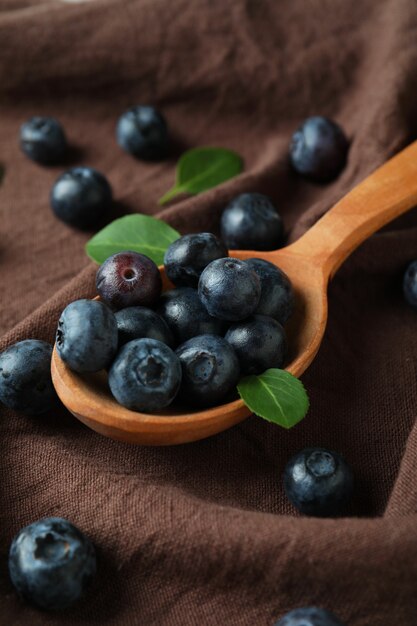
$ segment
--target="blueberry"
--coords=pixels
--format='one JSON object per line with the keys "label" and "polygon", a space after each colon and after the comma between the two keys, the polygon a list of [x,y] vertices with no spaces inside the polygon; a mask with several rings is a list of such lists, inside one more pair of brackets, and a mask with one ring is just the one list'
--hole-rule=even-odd
{"label": "blueberry", "polygon": [[37,116],[29,119],[21,126],[20,133],[20,146],[25,155],[34,161],[43,164],[54,164],[60,162],[64,156],[67,149],[67,141],[61,124],[55,119],[51,117],[41,117]]}
{"label": "blueberry", "polygon": [[410,263],[407,268],[404,275],[403,280],[403,290],[404,296],[406,300],[413,308],[417,308],[417,260]]}
{"label": "blueberry", "polygon": [[335,179],[345,166],[349,146],[348,141],[341,127],[331,120],[325,117],[315,116],[306,119],[293,135],[290,146],[290,160],[293,167],[298,173],[317,182],[326,182]]}
{"label": "blueberry", "polygon": [[197,288],[200,275],[206,266],[214,260],[228,256],[228,252],[223,242],[219,240],[216,236],[210,233],[193,234],[186,235],[173,242],[166,251],[164,259],[165,270],[168,277],[176,286],[187,286]]}
{"label": "blueberry", "polygon": [[208,406],[217,404],[225,398],[235,387],[238,381],[240,372],[238,359],[230,345],[221,337],[207,334],[191,338],[176,349],[176,353],[182,365],[182,384],[180,393],[185,402],[199,406]]}
{"label": "blueberry", "polygon": [[9,571],[12,582],[17,592],[25,599],[39,608],[49,610],[64,610],[70,607],[82,597],[96,575],[96,558],[93,544],[77,527],[65,519],[52,517],[39,520],[22,529],[12,541],[9,554]]}
{"label": "blueberry", "polygon": [[310,516],[325,517],[334,516],[340,514],[352,496],[353,488],[353,476],[350,468],[342,457],[338,453],[319,448],[307,448],[298,453],[287,463],[284,474],[284,486],[287,496],[292,503],[300,512]]}
{"label": "blueberry", "polygon": [[246,318],[253,314],[259,304],[261,293],[261,284],[257,275],[245,262],[235,258],[224,258],[213,261],[204,269],[199,280],[198,291],[200,298],[210,315],[222,319],[232,321],[238,321]]}
{"label": "blueberry", "polygon": [[137,339],[126,344],[119,352],[109,372],[109,384],[111,391],[118,402],[129,409],[153,413],[165,408],[173,401],[180,387],[182,374],[179,360],[175,353],[166,345],[159,341],[152,339]]}
{"label": "blueberry", "polygon": [[65,172],[57,179],[51,191],[50,199],[52,208],[55,214],[59,219],[72,226],[82,229],[87,229],[96,225],[107,211],[112,203],[112,190],[106,178],[100,172],[88,167],[76,167]]}
{"label": "blueberry", "polygon": [[52,383],[50,370],[51,364],[52,346],[44,341],[33,339],[29,339],[15,343],[0,354],[0,401],[8,407],[29,415],[35,415],[44,413],[54,407],[57,397]]}
{"label": "blueberry", "polygon": [[344,626],[338,618],[327,610],[316,607],[306,607],[304,608],[299,608],[291,611],[275,624],[275,626]]}
{"label": "blueberry", "polygon": [[139,105],[133,107],[125,112],[120,118],[117,125],[116,134],[118,143],[124,150],[140,159],[147,160],[159,160],[164,158],[168,151],[168,134],[166,122],[162,115],[152,106]]}
{"label": "blueberry", "polygon": [[197,291],[189,287],[182,287],[162,293],[157,311],[164,319],[172,332],[177,345],[197,335],[207,334],[222,335],[225,329],[224,322],[211,316],[201,302]]}
{"label": "blueberry", "polygon": [[117,312],[115,315],[117,323],[119,336],[119,347],[132,340],[142,338],[148,338],[155,339],[172,347],[174,342],[172,334],[164,319],[152,310],[144,307],[129,307]]}
{"label": "blueberry", "polygon": [[96,288],[102,299],[113,308],[118,309],[133,306],[151,306],[156,303],[161,293],[162,285],[161,277],[157,266],[151,259],[142,254],[127,251],[111,255],[98,269],[96,277]]}
{"label": "blueberry", "polygon": [[261,284],[261,297],[255,313],[265,315],[275,318],[283,325],[292,314],[294,307],[294,294],[291,282],[286,274],[276,266],[269,262],[262,259],[255,258],[246,260],[246,264],[257,274]]}
{"label": "blueberry", "polygon": [[223,212],[221,218],[221,235],[228,248],[235,249],[264,250],[273,250],[282,245],[283,231],[282,219],[271,201],[267,196],[257,193],[246,193],[240,195],[230,202]]}
{"label": "blueberry", "polygon": [[231,325],[225,336],[225,338],[234,350],[239,360],[242,375],[259,374],[270,368],[281,368],[285,360],[287,349],[287,344],[285,332],[279,322],[270,317],[259,315],[256,315],[246,320]]}
{"label": "blueberry", "polygon": [[105,304],[99,301],[82,299],[71,303],[64,309],[59,320],[56,336],[56,345],[57,351],[62,360],[73,370],[80,373],[87,372],[95,372],[108,367],[116,354],[118,343],[118,334],[116,318],[113,313]]}

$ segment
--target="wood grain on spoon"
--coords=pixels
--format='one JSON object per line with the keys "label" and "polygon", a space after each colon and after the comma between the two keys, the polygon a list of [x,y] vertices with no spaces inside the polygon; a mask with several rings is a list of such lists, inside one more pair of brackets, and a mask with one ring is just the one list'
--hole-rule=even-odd
{"label": "wood grain on spoon", "polygon": [[[254,257],[265,259],[277,265],[289,275],[296,293],[295,313],[286,327],[290,346],[289,360],[286,370],[299,377],[314,359],[323,337],[327,319],[327,285],[329,280],[352,251],[378,229],[417,204],[417,143],[416,141],[376,171],[341,200],[302,237],[290,246],[273,252],[246,251],[231,251],[229,255],[243,259]],[[117,404],[111,395],[103,373],[82,377],[68,369],[54,349],[52,361],[52,376],[57,393],[64,404],[75,416],[92,429],[104,435],[127,442],[151,445],[169,445],[195,441],[225,430],[248,416],[250,412],[241,400],[200,411],[186,411],[170,410],[158,415],[133,412]],[[165,288],[170,286],[161,268]]]}

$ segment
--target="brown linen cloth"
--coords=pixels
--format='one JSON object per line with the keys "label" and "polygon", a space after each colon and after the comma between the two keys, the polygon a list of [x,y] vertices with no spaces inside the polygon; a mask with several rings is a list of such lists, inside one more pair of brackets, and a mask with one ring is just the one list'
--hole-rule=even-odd
{"label": "brown linen cloth", "polygon": [[[289,432],[253,417],[222,434],[194,444],[168,448],[132,447],[95,435],[63,410],[33,420],[2,409],[1,428],[0,624],[5,625],[206,625],[267,626],[296,606],[319,605],[334,611],[348,626],[412,626],[417,624],[417,456],[416,403],[417,315],[401,298],[401,275],[408,262],[417,257],[417,216],[414,210],[365,243],[341,268],[329,289],[329,323],[320,353],[303,378],[312,400],[308,418]],[[70,229],[53,217],[48,202],[49,188],[63,167],[43,168],[27,160],[18,149],[19,124],[33,114],[50,114],[60,118],[74,147],[69,164],[85,162],[108,175],[117,200],[115,215],[131,212],[155,213],[183,232],[218,229],[219,216],[227,201],[241,191],[259,191],[270,195],[283,216],[290,241],[299,236],[353,186],[416,136],[417,7],[414,0],[297,0],[105,0],[76,5],[53,1],[0,0],[0,158],[6,169],[1,195],[0,244],[1,312],[2,347],[29,336],[53,341],[58,314],[70,300],[94,294],[95,266],[88,262],[82,246],[90,235]],[[99,551],[99,574],[89,596],[65,615],[48,615],[19,602],[7,576],[7,551],[12,536],[24,525],[49,514],[70,518],[93,539]],[[299,517],[283,494],[281,475],[287,459],[300,448],[316,445],[341,451],[356,472],[356,493],[348,518],[333,521]],[[341,123],[352,141],[347,168],[335,183],[316,187],[290,172],[287,160],[289,136],[302,119],[311,114],[326,114]],[[185,148],[209,144],[234,148],[246,159],[243,175],[198,197],[186,198],[160,211],[156,200],[173,184],[176,158]],[[158,165],[135,161],[116,146],[114,131],[117,117],[133,103],[156,103],[166,115],[174,139],[171,159]]]}

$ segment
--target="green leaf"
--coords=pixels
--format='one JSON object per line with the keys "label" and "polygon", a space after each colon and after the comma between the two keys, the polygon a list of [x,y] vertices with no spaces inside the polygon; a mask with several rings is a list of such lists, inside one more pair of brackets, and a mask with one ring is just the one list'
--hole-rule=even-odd
{"label": "green leaf", "polygon": [[98,263],[104,262],[110,255],[124,251],[133,251],[141,253],[149,257],[158,265],[163,264],[164,253],[171,243],[180,237],[179,233],[164,222],[150,216],[135,214],[125,216],[112,222],[96,234],[86,245],[86,252],[90,258]]}
{"label": "green leaf", "polygon": [[238,391],[243,401],[253,413],[269,421],[288,429],[292,427],[304,418],[309,408],[309,401],[307,393],[301,381],[296,378],[287,371],[278,369],[269,369],[259,376],[249,376],[242,379],[238,385]]}
{"label": "green leaf", "polygon": [[177,195],[181,193],[197,194],[218,185],[235,176],[241,172],[243,168],[243,163],[241,157],[233,151],[222,148],[208,147],[199,147],[187,151],[181,157],[177,165],[176,178],[176,183],[159,201],[160,206],[165,204]]}

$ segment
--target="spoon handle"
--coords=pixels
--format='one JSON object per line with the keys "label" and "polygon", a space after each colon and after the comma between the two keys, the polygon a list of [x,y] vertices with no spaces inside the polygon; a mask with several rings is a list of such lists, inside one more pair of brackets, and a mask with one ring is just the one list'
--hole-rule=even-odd
{"label": "spoon handle", "polygon": [[287,249],[296,254],[309,257],[317,264],[320,264],[328,277],[332,277],[343,262],[363,241],[393,219],[417,205],[417,140],[388,161],[374,172],[344,197],[298,240]]}

